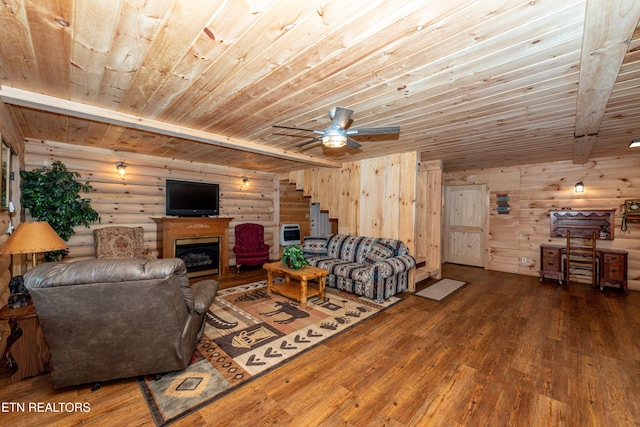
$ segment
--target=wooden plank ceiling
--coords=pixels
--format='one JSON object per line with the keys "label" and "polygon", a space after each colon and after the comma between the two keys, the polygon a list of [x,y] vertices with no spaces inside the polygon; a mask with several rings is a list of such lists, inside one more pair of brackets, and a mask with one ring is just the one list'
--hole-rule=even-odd
{"label": "wooden plank ceiling", "polygon": [[[632,139],[640,137],[640,3],[635,0],[446,0],[324,0],[122,0],[4,0],[0,5],[0,95],[27,139],[46,140],[280,173],[315,165],[326,166],[398,152],[420,151],[422,160],[442,159],[448,171],[564,160],[585,163],[590,157],[637,155],[627,147]],[[363,147],[332,149],[318,144],[296,147],[314,136],[311,132],[272,128],[275,124],[322,130],[331,123],[326,113],[336,105],[354,110],[352,128],[401,125],[400,136],[356,138]]]}

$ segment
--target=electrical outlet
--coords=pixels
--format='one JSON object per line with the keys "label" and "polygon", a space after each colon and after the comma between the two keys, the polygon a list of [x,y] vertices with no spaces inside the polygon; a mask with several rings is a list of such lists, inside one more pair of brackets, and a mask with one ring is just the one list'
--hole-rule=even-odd
{"label": "electrical outlet", "polygon": [[527,259],[526,257],[522,257],[521,259],[521,263],[523,264],[527,264]]}

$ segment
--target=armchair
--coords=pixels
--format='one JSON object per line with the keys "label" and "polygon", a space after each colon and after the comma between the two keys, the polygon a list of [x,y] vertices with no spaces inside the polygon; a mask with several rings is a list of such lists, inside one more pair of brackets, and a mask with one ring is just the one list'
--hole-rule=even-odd
{"label": "armchair", "polygon": [[260,265],[269,261],[269,253],[270,245],[264,243],[264,228],[261,224],[247,223],[235,225],[235,243],[233,250],[236,255],[236,267],[238,274],[240,271],[240,266],[244,264],[252,266]]}
{"label": "armchair", "polygon": [[157,259],[159,253],[154,250],[148,250],[144,248],[144,232],[143,227],[110,226],[93,230],[95,248],[96,250],[96,258],[128,258]]}
{"label": "armchair", "polygon": [[55,388],[151,374],[156,374],[185,369],[191,358],[204,325],[204,317],[217,292],[218,282],[214,280],[205,280],[189,285],[184,262],[177,258],[149,260],[138,259],[106,259],[86,260],[69,263],[58,262],[41,264],[24,275],[25,284],[33,300],[44,335],[50,349],[52,366],[51,378]]}

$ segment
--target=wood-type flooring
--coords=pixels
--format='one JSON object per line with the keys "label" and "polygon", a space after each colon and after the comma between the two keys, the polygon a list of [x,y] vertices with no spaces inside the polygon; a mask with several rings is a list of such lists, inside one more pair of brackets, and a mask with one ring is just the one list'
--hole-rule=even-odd
{"label": "wood-type flooring", "polygon": [[[440,302],[405,293],[403,300],[386,311],[173,424],[177,426],[510,426],[640,426],[640,292],[630,291],[626,297],[614,289],[592,290],[590,285],[573,284],[566,289],[549,280],[540,283],[537,278],[448,264],[443,266],[443,276],[471,284]],[[41,425],[140,426],[154,425],[135,379],[106,382],[97,392],[90,392],[91,384],[55,391],[47,373],[0,388],[0,424],[8,426],[37,426]],[[239,274],[229,274],[221,280],[223,288],[266,278],[266,274],[258,267]],[[83,404],[88,411],[57,411],[67,402]],[[24,403],[25,411],[15,410],[11,402]],[[435,281],[430,279],[417,288]]]}

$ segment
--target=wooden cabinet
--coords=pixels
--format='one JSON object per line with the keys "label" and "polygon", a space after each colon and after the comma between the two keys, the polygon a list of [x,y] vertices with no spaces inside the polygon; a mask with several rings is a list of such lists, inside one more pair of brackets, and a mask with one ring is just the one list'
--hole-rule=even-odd
{"label": "wooden cabinet", "polygon": [[[601,290],[605,284],[615,285],[619,285],[624,292],[628,293],[627,283],[628,283],[627,267],[628,259],[628,253],[622,250],[608,249],[597,249],[596,254],[598,261],[598,282]],[[540,282],[546,277],[555,277],[561,285],[564,275],[564,266],[566,254],[566,248],[562,246],[544,244],[540,246]]]}
{"label": "wooden cabinet", "polygon": [[562,284],[563,277],[562,256],[563,248],[559,246],[540,245],[541,256],[540,257],[541,261],[540,270],[540,281],[542,281],[545,276],[553,276]]}
{"label": "wooden cabinet", "polygon": [[628,293],[627,284],[627,269],[628,255],[626,251],[606,250],[600,257],[600,287],[602,288],[605,283],[614,284],[618,284],[625,293]]}

